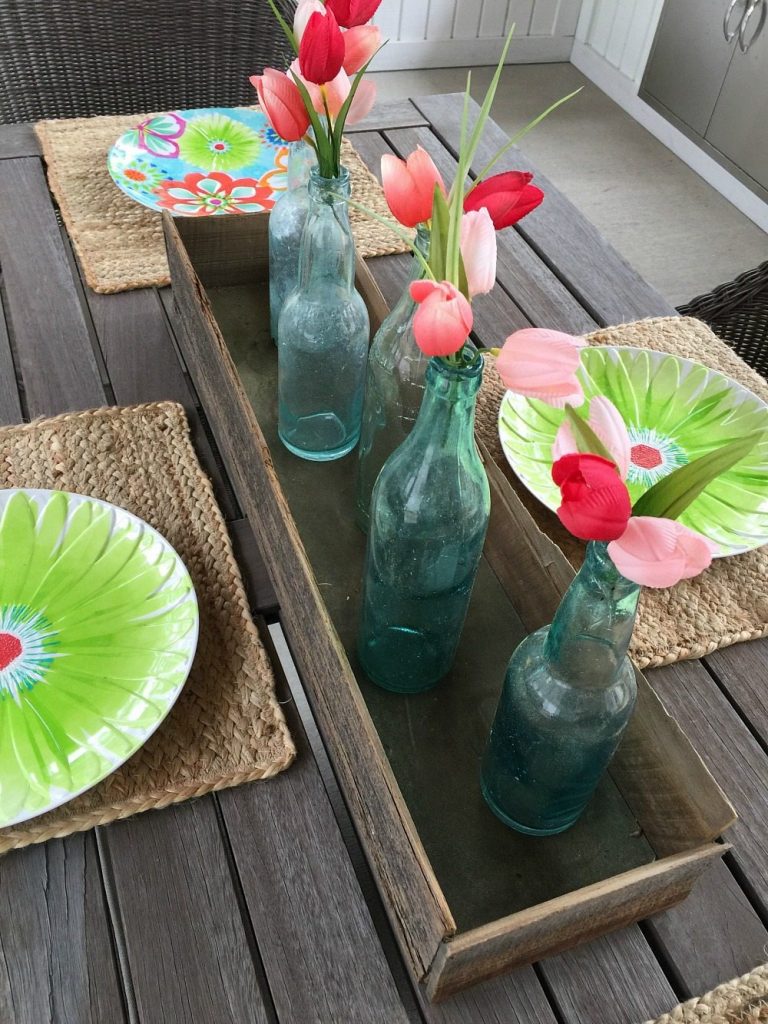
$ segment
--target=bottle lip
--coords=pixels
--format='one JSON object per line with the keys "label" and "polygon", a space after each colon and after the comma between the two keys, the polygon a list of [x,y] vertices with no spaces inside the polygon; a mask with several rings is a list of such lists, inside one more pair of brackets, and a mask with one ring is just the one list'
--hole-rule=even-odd
{"label": "bottle lip", "polygon": [[446,363],[442,357],[432,357],[427,368],[431,372],[449,380],[464,380],[468,381],[475,380],[482,377],[483,372],[484,362],[482,358],[477,359],[472,365],[455,365]]}
{"label": "bottle lip", "polygon": [[342,166],[338,177],[327,178],[321,175],[318,165],[314,165],[310,171],[310,180],[320,188],[343,187],[348,186],[350,177],[350,173],[348,169]]}

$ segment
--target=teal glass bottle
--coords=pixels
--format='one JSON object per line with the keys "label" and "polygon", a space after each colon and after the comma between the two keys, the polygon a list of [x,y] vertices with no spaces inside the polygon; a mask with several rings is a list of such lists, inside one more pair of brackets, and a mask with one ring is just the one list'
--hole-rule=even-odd
{"label": "teal glass bottle", "polygon": [[416,693],[432,688],[449,671],[455,657],[483,547],[490,510],[490,496],[487,478],[474,441],[475,401],[482,377],[482,360],[478,356],[470,367],[453,366],[440,359],[432,359],[427,367],[425,396],[413,431],[385,463],[373,491],[357,652],[366,675],[379,686],[400,693]]}
{"label": "teal glass bottle", "polygon": [[635,671],[627,655],[641,587],[621,576],[609,557],[606,544],[590,542],[583,565],[567,591],[551,625],[535,631],[520,644],[511,658],[482,766],[482,791],[488,805],[506,825],[533,836],[560,833],[575,823],[590,800],[613,755],[633,711],[636,695]]}
{"label": "teal glass bottle", "polygon": [[[360,443],[358,451],[358,471],[356,497],[356,520],[361,529],[367,532],[370,514],[371,497],[376,480],[386,460],[411,432],[419,412],[424,394],[426,369],[429,359],[416,344],[413,332],[413,319],[418,308],[406,287],[400,299],[376,333],[369,352]],[[424,257],[428,257],[430,236],[422,224],[418,230],[415,244]],[[409,284],[422,276],[421,262],[414,258]]]}
{"label": "teal glass bottle", "polygon": [[279,316],[286,297],[297,286],[298,276],[300,243],[309,207],[308,183],[311,167],[316,163],[313,149],[307,144],[299,140],[290,145],[287,170],[287,189],[280,197],[270,212],[268,225],[269,263],[270,327],[272,339],[277,342]]}
{"label": "teal glass bottle", "polygon": [[299,281],[295,290],[286,299],[278,324],[278,433],[284,445],[295,454],[308,460],[325,461],[340,458],[354,448],[360,436],[363,395],[370,328],[366,306],[355,288],[355,250],[348,217],[349,175],[345,168],[338,179],[321,178],[318,168],[311,168],[309,188],[309,210],[300,245]]}

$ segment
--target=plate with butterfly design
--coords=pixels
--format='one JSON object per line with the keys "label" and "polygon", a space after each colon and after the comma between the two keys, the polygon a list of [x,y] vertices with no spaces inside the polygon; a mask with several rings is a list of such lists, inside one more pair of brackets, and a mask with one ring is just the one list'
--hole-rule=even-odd
{"label": "plate with butterfly design", "polygon": [[194,587],[185,566],[170,544],[150,526],[123,509],[95,499],[60,491],[0,489],[0,828],[21,822],[59,806],[100,782],[133,755],[162,723],[182,691],[196,652],[199,616]]}
{"label": "plate with butterfly design", "polygon": [[130,198],[155,211],[167,210],[176,216],[202,216],[252,213],[271,209],[287,185],[288,146],[274,131],[262,111],[246,108],[203,108],[162,113],[146,118],[122,135],[109,150],[107,166],[113,181]]}

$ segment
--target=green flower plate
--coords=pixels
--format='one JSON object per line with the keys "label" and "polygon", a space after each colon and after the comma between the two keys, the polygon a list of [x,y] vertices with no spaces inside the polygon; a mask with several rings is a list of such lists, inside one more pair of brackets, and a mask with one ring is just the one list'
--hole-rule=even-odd
{"label": "green flower plate", "polygon": [[[587,400],[580,410],[586,416],[589,399],[600,394],[608,397],[623,415],[632,444],[632,459],[627,481],[633,503],[658,480],[680,466],[733,439],[764,427],[766,435],[747,457],[708,486],[680,517],[681,522],[709,538],[718,546],[720,557],[753,549],[768,542],[768,406],[752,392],[723,375],[694,362],[665,353],[627,347],[592,347],[584,349],[579,374]],[[560,504],[560,492],[551,479],[552,445],[565,413],[542,402],[507,392],[500,406],[499,433],[505,456],[522,483],[550,509],[555,510]]]}
{"label": "green flower plate", "polygon": [[126,511],[98,500],[59,491],[0,489],[0,827],[17,823],[59,806],[97,783],[127,760],[159,726],[175,702],[188,676],[197,645],[198,611],[193,584],[179,556],[155,530]]}

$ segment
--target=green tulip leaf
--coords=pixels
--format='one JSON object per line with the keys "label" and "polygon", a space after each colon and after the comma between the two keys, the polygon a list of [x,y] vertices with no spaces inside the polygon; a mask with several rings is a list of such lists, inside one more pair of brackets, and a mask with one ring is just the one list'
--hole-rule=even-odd
{"label": "green tulip leaf", "polygon": [[566,404],[565,409],[567,419],[572,430],[578,451],[585,454],[592,454],[600,456],[615,464],[615,461],[605,446],[589,425],[575,410],[570,404]]}
{"label": "green tulip leaf", "polygon": [[675,519],[719,476],[741,461],[758,443],[764,436],[765,431],[756,431],[744,437],[731,441],[685,465],[681,466],[656,483],[638,499],[633,509],[633,515]]}

